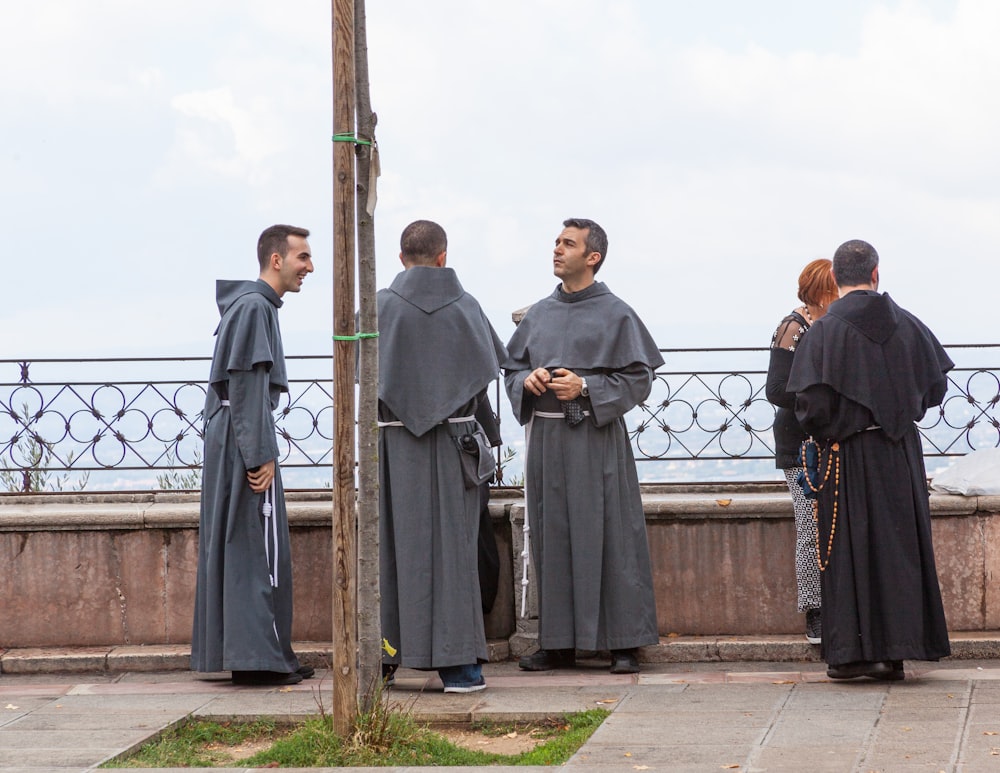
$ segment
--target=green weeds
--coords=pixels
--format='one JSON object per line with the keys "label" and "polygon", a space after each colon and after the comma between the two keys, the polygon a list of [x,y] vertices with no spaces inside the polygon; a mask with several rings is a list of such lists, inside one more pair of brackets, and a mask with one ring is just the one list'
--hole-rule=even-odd
{"label": "green weeds", "polygon": [[[546,725],[543,730],[548,739],[533,749],[516,755],[506,755],[462,748],[418,723],[407,710],[380,701],[371,714],[359,716],[353,735],[343,739],[334,733],[331,719],[323,713],[294,728],[280,728],[272,722],[222,723],[193,721],[170,730],[129,758],[108,763],[105,767],[210,767],[231,765],[235,762],[248,767],[278,766],[297,767],[363,767],[429,765],[438,766],[525,765],[560,765],[568,760],[602,722],[609,712],[597,709],[567,716],[558,722]],[[275,739],[268,747],[247,756],[227,754],[229,750],[243,748],[266,739]],[[503,733],[518,729],[516,725],[493,725],[487,732]]]}

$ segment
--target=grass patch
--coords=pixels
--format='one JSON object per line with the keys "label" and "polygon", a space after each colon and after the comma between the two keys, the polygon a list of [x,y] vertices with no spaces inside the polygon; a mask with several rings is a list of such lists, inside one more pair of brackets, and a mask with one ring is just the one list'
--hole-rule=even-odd
{"label": "grass patch", "polygon": [[[565,763],[590,736],[610,712],[601,708],[566,716],[560,721],[542,725],[548,739],[533,749],[516,755],[506,755],[462,748],[417,722],[408,711],[383,704],[369,715],[359,717],[353,736],[342,738],[333,733],[331,718],[323,715],[313,718],[294,728],[280,728],[272,722],[224,723],[193,721],[169,730],[128,758],[107,763],[104,767],[211,767],[231,765],[236,761],[248,767],[275,765],[291,767],[362,767],[423,765],[446,766],[515,765],[557,765]],[[269,746],[248,756],[227,756],[225,747],[245,749],[263,739],[273,741]],[[512,724],[490,726],[478,728],[488,733],[507,733],[520,727]]]}
{"label": "grass patch", "polygon": [[250,722],[218,722],[198,720],[193,720],[173,726],[162,733],[157,739],[144,745],[132,755],[104,763],[103,768],[160,767],[213,767],[224,766],[249,757],[259,749],[270,746],[279,738],[294,731],[294,727],[280,727],[270,720],[261,720]]}

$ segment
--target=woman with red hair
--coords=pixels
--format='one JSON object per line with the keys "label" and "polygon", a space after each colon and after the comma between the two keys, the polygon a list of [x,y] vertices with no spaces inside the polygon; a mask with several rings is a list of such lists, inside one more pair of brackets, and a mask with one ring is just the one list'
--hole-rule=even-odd
{"label": "woman with red hair", "polygon": [[798,610],[806,614],[806,639],[816,645],[821,642],[821,584],[816,548],[816,526],[814,522],[811,502],[804,497],[798,478],[802,465],[799,448],[807,436],[795,417],[795,394],[785,389],[798,343],[815,320],[823,316],[832,302],[838,298],[838,290],[832,274],[832,262],[827,259],[816,259],[805,266],[798,279],[798,297],[802,304],[783,318],[772,337],[766,387],[766,398],[777,407],[773,428],[776,454],[776,466],[784,471],[786,481],[793,498],[796,533],[796,548],[795,552]]}

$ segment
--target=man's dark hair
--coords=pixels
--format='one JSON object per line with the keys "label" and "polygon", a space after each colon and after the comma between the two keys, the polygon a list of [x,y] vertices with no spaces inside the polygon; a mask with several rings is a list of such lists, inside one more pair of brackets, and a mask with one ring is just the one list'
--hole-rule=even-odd
{"label": "man's dark hair", "polygon": [[859,240],[851,240],[842,244],[835,252],[832,263],[834,277],[839,287],[848,287],[871,284],[873,271],[879,265],[879,257],[874,247],[865,241]]}
{"label": "man's dark hair", "polygon": [[427,220],[417,220],[408,225],[403,231],[400,238],[401,253],[406,264],[427,265],[432,265],[439,254],[447,250],[447,237],[443,228],[437,223]]}
{"label": "man's dark hair", "polygon": [[276,224],[265,229],[258,238],[257,250],[259,266],[262,272],[267,266],[267,262],[272,254],[277,253],[283,258],[288,254],[288,236],[297,236],[303,238],[308,238],[310,234],[309,230],[303,228],[281,224]]}
{"label": "man's dark hair", "polygon": [[585,249],[587,255],[594,252],[600,253],[600,259],[593,269],[595,275],[603,263],[607,253],[608,245],[608,239],[605,231],[600,225],[590,219],[580,218],[571,218],[564,221],[562,226],[588,230],[585,240]]}

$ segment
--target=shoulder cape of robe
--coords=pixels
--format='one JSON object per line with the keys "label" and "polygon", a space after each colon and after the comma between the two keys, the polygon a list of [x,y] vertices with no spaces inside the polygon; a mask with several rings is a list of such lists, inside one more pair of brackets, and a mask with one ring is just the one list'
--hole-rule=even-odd
{"label": "shoulder cape of robe", "polygon": [[280,470],[276,466],[271,517],[263,517],[264,494],[254,494],[246,478],[247,470],[279,458],[273,415],[281,393],[288,389],[277,311],[282,302],[272,287],[260,281],[218,281],[217,300],[221,316],[206,397],[204,461],[199,536],[198,567],[192,640],[192,668],[197,671],[256,670],[291,672],[299,667],[291,647],[292,587],[289,534]]}
{"label": "shoulder cape of robe", "polygon": [[895,304],[889,296],[871,291],[855,291],[834,302],[825,316],[815,322],[797,348],[786,388],[789,392],[801,393],[814,386],[825,385],[844,397],[868,409],[876,423],[894,440],[902,438],[912,424],[922,418],[929,407],[940,404],[947,389],[947,373],[954,365],[932,332],[915,316]]}
{"label": "shoulder cape of robe", "polygon": [[418,438],[454,413],[498,377],[506,351],[476,300],[463,289],[453,269],[421,266],[414,266],[396,276],[390,287],[378,292],[379,338],[379,400]]}
{"label": "shoulder cape of robe", "polygon": [[278,325],[277,310],[284,304],[276,292],[265,282],[259,279],[254,281],[217,280],[216,297],[221,319],[216,331],[217,340],[208,383],[214,387],[228,380],[230,371],[249,371],[256,365],[263,365],[268,372],[270,383],[287,393],[288,385],[281,335]]}
{"label": "shoulder cape of robe", "polygon": [[510,363],[529,362],[533,367],[619,370],[638,362],[655,369],[663,364],[663,359],[652,337],[633,309],[612,293],[604,283],[596,282],[578,293],[565,293],[560,285],[548,296],[529,308],[508,344],[508,362],[503,367],[514,367]]}
{"label": "shoulder cape of robe", "polygon": [[648,395],[648,390],[636,399],[634,394],[623,403],[601,400],[606,397],[603,380],[591,380],[591,372],[657,369],[664,361],[650,333],[632,308],[612,293],[604,283],[596,282],[578,293],[565,293],[559,284],[552,294],[531,306],[516,329],[508,345],[508,357],[503,367],[508,376],[507,385],[514,415],[522,425],[530,421],[533,396],[523,394],[523,377],[514,374],[539,368],[565,368],[587,377],[592,406],[597,423],[602,425],[624,414]]}
{"label": "shoulder cape of robe", "polygon": [[[388,289],[378,292],[380,418],[401,421],[404,426],[382,426],[379,435],[380,517],[380,571],[382,635],[398,652],[385,660],[411,668],[432,669],[473,664],[488,660],[477,560],[480,516],[480,487],[466,485],[456,436],[482,431],[473,415],[484,410],[478,397],[497,376],[506,351],[476,300],[464,291],[452,269],[414,266],[399,274]],[[441,424],[450,417],[469,417],[468,421]]]}
{"label": "shoulder cape of robe", "polygon": [[835,302],[825,317],[815,322],[796,352],[788,386],[796,391],[796,414],[803,427],[820,441],[839,440],[839,459],[831,461],[830,445],[821,454],[820,470],[836,465],[835,477],[818,495],[818,541],[825,561],[830,532],[834,535],[822,581],[823,633],[820,653],[831,666],[858,661],[936,660],[949,654],[950,647],[934,557],[927,483],[919,435],[915,424],[929,407],[940,403],[946,388],[946,371],[953,365],[931,332],[920,321],[894,304],[887,296],[859,290]]}
{"label": "shoulder cape of robe", "polygon": [[[582,650],[629,649],[658,641],[654,592],[644,514],[635,463],[623,416],[650,394],[655,369],[664,362],[652,338],[634,311],[599,282],[577,293],[565,294],[560,288],[528,310],[510,342],[508,358],[504,365],[506,386],[515,417],[528,426],[525,448],[525,500],[539,611],[539,645],[546,649],[576,648]],[[563,367],[587,378],[589,395],[581,401],[590,418],[570,427],[562,418],[534,417],[535,410],[560,413],[558,402],[549,391],[537,398],[522,386],[527,373],[538,367]]]}

